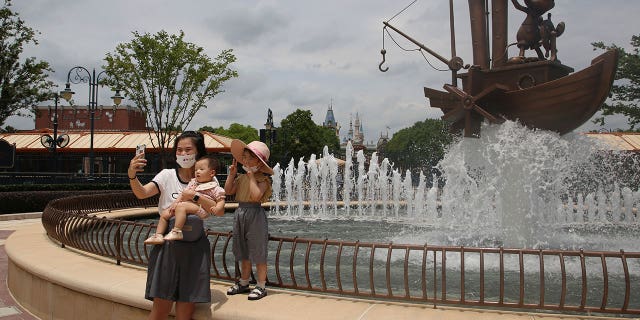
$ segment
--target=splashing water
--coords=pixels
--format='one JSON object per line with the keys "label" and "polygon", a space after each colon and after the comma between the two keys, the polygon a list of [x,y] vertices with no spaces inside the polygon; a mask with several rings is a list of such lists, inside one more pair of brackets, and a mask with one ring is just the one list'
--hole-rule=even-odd
{"label": "splashing water", "polygon": [[[345,165],[339,170],[337,160],[324,149],[322,157],[318,159],[313,154],[306,165],[301,158],[296,169],[292,159],[284,173],[278,165],[274,168],[274,192],[272,217],[281,218],[345,219],[373,220],[405,224],[404,231],[394,237],[393,242],[455,245],[574,249],[623,249],[634,252],[640,249],[634,236],[640,225],[636,209],[640,203],[638,187],[637,159],[633,156],[612,152],[588,137],[577,134],[560,135],[551,132],[531,130],[514,122],[508,121],[500,126],[484,125],[480,139],[463,139],[451,145],[437,168],[438,176],[429,177],[420,171],[406,170],[404,174],[387,159],[379,160],[375,152],[368,162],[360,149],[355,155],[355,165],[352,146],[347,144]],[[276,206],[285,204],[285,210]]]}

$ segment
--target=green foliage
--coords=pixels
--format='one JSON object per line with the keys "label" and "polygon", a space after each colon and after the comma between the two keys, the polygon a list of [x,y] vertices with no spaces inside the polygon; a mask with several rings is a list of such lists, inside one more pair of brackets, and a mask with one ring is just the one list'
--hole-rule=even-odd
{"label": "green foliage", "polygon": [[629,118],[630,131],[636,129],[640,124],[640,109],[639,105],[640,99],[640,35],[633,35],[630,43],[633,47],[632,52],[627,52],[622,48],[615,45],[615,44],[607,46],[600,42],[592,43],[592,47],[606,50],[613,49],[617,49],[620,55],[616,75],[616,81],[612,87],[610,99],[606,102],[602,108],[602,112],[603,116],[596,119],[592,122],[602,125],[605,125],[605,116],[610,115],[621,114]]}
{"label": "green foliage", "polygon": [[215,133],[216,129],[216,128],[209,126],[204,126],[200,128],[199,127],[198,131],[204,131],[208,132]]}
{"label": "green foliage", "polygon": [[0,132],[10,133],[14,133],[18,131],[15,127],[8,125],[3,129],[0,128]]}
{"label": "green foliage", "polygon": [[66,184],[10,184],[0,185],[0,193],[4,192],[27,191],[70,191],[103,190],[130,190],[130,183],[68,183]]}
{"label": "green foliage", "polygon": [[215,134],[241,140],[246,143],[253,141],[259,140],[258,130],[250,126],[246,126],[236,123],[232,123],[227,130],[222,127],[215,128],[208,126],[203,127],[198,130],[211,132]]}
{"label": "green foliage", "polygon": [[68,197],[82,195],[87,195],[99,193],[117,193],[130,192],[130,186],[126,189],[118,190],[119,188],[112,189],[101,186],[93,190],[91,188],[83,187],[77,188],[69,187],[69,189],[62,185],[55,185],[56,188],[29,189],[29,191],[6,191],[0,192],[0,203],[4,203],[0,208],[0,214],[24,213],[29,212],[41,212],[51,200]]}
{"label": "green foliage", "polygon": [[17,13],[11,11],[11,0],[5,0],[4,5],[0,10],[0,126],[9,116],[18,114],[24,116],[29,115],[19,112],[22,109],[29,109],[39,102],[50,100],[53,96],[53,82],[47,80],[47,72],[52,72],[48,62],[42,61],[36,61],[36,57],[30,57],[21,62],[20,57],[24,46],[30,43],[37,45],[35,37],[37,32],[25,25],[24,21],[19,18]]}
{"label": "green foliage", "polygon": [[203,53],[203,48],[184,41],[184,34],[181,30],[178,35],[170,35],[163,30],[155,34],[133,32],[133,38],[130,42],[119,44],[113,53],[107,53],[105,60],[107,65],[103,67],[110,77],[108,81],[111,86],[122,89],[125,93],[147,116],[147,125],[155,131],[156,138],[162,153],[167,146],[171,146],[175,131],[187,127],[198,111],[207,107],[206,103],[220,93],[225,92],[221,89],[224,82],[237,76],[237,72],[230,68],[230,64],[236,61],[231,49],[224,50],[213,60]]}
{"label": "green foliage", "polygon": [[389,160],[394,163],[396,168],[409,169],[422,169],[429,170],[437,164],[443,157],[447,146],[452,142],[453,138],[448,129],[448,125],[444,121],[437,119],[426,119],[425,121],[417,122],[412,126],[401,130],[395,133],[386,146],[386,155]]}
{"label": "green foliage", "polygon": [[335,153],[339,152],[339,139],[332,129],[323,127],[315,124],[312,119],[312,115],[311,111],[298,109],[281,121],[281,126],[277,130],[275,142],[271,149],[271,163],[279,162],[282,166],[286,166],[293,157],[295,163],[301,158],[308,160],[311,154],[322,155],[324,145],[328,147],[330,153]]}

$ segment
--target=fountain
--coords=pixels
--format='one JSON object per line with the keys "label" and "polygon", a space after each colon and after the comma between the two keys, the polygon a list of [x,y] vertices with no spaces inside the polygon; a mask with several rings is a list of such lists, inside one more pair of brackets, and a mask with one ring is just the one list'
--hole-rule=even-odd
{"label": "fountain", "polygon": [[354,155],[350,143],[346,149],[346,162],[339,171],[336,159],[325,150],[319,159],[312,155],[306,164],[301,158],[295,167],[293,159],[284,170],[277,164],[274,168],[274,204],[269,217],[278,220],[329,221],[364,221],[403,226],[398,234],[378,241],[463,246],[602,250],[621,249],[628,251],[640,251],[633,235],[640,225],[635,207],[640,205],[639,174],[632,169],[638,166],[636,157],[608,151],[606,147],[583,135],[573,134],[562,136],[549,131],[533,130],[511,121],[499,125],[483,125],[483,137],[476,139],[462,139],[451,145],[437,168],[438,176],[428,177],[421,171],[396,169],[388,159],[379,160],[375,152],[367,164],[361,150]]}

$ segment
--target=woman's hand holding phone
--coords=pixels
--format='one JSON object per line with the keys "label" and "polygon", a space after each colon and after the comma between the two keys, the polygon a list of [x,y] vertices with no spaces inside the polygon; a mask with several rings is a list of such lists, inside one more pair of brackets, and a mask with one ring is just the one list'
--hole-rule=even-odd
{"label": "woman's hand holding phone", "polygon": [[145,145],[140,145],[136,147],[136,154],[130,162],[130,165],[127,172],[129,179],[134,180],[138,172],[142,172],[148,161],[145,158]]}

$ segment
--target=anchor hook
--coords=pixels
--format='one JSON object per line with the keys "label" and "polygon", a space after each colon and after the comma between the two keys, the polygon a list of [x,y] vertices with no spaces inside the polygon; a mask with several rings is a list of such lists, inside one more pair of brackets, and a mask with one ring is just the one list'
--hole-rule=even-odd
{"label": "anchor hook", "polygon": [[385,62],[385,57],[386,51],[387,50],[383,49],[381,51],[382,56],[382,60],[380,64],[379,65],[379,70],[382,72],[386,72],[390,68],[386,67],[383,69],[382,66]]}

